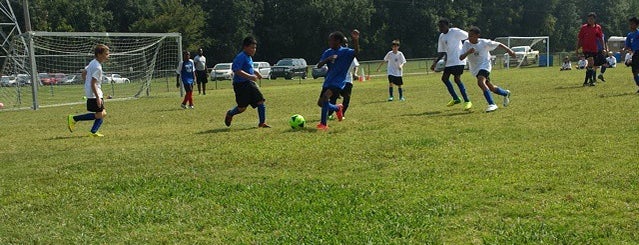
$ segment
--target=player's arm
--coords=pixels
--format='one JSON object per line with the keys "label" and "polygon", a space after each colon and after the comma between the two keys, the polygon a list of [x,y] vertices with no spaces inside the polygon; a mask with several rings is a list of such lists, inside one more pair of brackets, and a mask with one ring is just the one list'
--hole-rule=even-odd
{"label": "player's arm", "polygon": [[81,75],[83,83],[86,81],[87,72],[86,69],[82,69],[82,75]]}
{"label": "player's arm", "polygon": [[357,29],[354,29],[351,33],[352,40],[353,44],[354,53],[354,57],[356,57],[359,55],[360,49],[359,41],[360,33]]}
{"label": "player's arm", "polygon": [[100,97],[99,97],[97,85],[98,81],[95,77],[92,77],[91,84],[91,89],[95,97],[97,102],[96,102],[99,109],[102,105],[102,101]]}
{"label": "player's arm", "polygon": [[334,61],[337,57],[337,55],[331,55],[327,57],[326,58],[321,60],[316,66],[316,68],[320,68],[327,64],[328,63]]}
{"label": "player's arm", "polygon": [[262,79],[263,77],[261,73],[257,70],[255,70],[254,73],[257,78],[258,79]]}
{"label": "player's arm", "polygon": [[241,69],[236,70],[238,71],[234,71],[235,74],[241,77],[251,81],[257,81],[258,77],[256,75],[252,75]]}
{"label": "player's arm", "polygon": [[466,46],[464,46],[463,50],[462,48],[462,53],[459,58],[461,60],[467,59],[466,58],[467,56],[475,52],[475,49],[474,48],[470,48],[466,50]]}
{"label": "player's arm", "polygon": [[506,50],[509,55],[514,58],[516,58],[516,55],[513,50],[508,47],[505,45],[501,43],[500,42],[499,47],[501,47]]}

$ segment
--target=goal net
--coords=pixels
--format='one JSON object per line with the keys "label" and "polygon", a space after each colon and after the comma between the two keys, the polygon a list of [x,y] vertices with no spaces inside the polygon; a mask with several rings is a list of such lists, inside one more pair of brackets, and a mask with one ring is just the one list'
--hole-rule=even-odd
{"label": "goal net", "polygon": [[15,37],[2,68],[2,77],[0,77],[0,101],[10,108],[34,108],[84,102],[84,82],[81,75],[84,68],[94,57],[93,50],[96,44],[105,44],[110,47],[110,59],[103,64],[104,78],[101,86],[106,99],[122,99],[133,98],[154,93],[177,91],[175,87],[175,69],[181,57],[181,35],[177,33],[115,33],[29,32]]}
{"label": "goal net", "polygon": [[536,37],[499,37],[494,40],[500,42],[509,47],[516,53],[516,58],[511,57],[502,49],[495,50],[493,54],[496,55],[497,60],[506,68],[527,66],[531,65],[546,66],[550,66],[549,37],[547,36],[540,36]]}

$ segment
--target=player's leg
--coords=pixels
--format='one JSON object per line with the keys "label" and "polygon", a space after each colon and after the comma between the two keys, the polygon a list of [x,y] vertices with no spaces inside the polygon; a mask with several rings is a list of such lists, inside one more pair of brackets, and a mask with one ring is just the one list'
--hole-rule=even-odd
{"label": "player's leg", "polygon": [[343,110],[343,111],[344,116],[346,112],[349,107],[350,103],[353,85],[352,83],[346,83],[345,87],[342,92],[343,102],[342,100]]}
{"label": "player's leg", "polygon": [[332,91],[331,90],[327,88],[323,88],[318,99],[317,103],[320,108],[321,106],[320,124],[316,125],[318,129],[327,129],[327,124],[328,114],[331,109],[330,99],[333,95]]}
{"label": "player's leg", "polygon": [[190,88],[190,92],[187,92],[188,96],[188,103],[190,108],[193,108],[194,105],[193,100],[193,85],[192,83],[188,85]]}
{"label": "player's leg", "polygon": [[593,73],[594,75],[594,59],[593,55],[587,55],[587,59],[588,63],[586,69],[586,74],[584,82],[584,86],[588,85],[593,86],[594,86]]}
{"label": "player's leg", "polygon": [[394,97],[393,96],[393,84],[392,79],[394,78],[390,75],[388,75],[389,87],[388,92],[389,90],[389,96],[388,101],[393,101]]}
{"label": "player's leg", "polygon": [[602,82],[606,82],[605,81],[604,75],[606,71],[609,66],[608,64],[603,64],[600,69],[600,74],[597,78],[601,80]]}
{"label": "player's leg", "polygon": [[244,83],[234,84],[233,83],[236,100],[237,106],[233,107],[232,109],[228,110],[225,116],[225,121],[224,121],[226,126],[229,127],[231,124],[233,117],[234,116],[243,112],[244,112],[249,104],[249,100],[246,87],[246,82]]}
{"label": "player's leg", "polygon": [[199,81],[199,77],[197,83],[198,94],[201,94],[201,82]]}
{"label": "player's leg", "polygon": [[[636,52],[632,59],[631,63],[631,67],[633,76],[633,80],[634,80],[636,85],[639,86],[639,52]],[[636,92],[639,93],[639,90]]]}
{"label": "player's leg", "polygon": [[488,79],[489,75],[489,72],[485,70],[480,70],[480,71],[477,76],[477,83],[480,88],[481,89],[486,100],[488,104],[488,106],[486,110],[486,112],[490,112],[496,110],[497,108],[493,100],[490,89],[487,84]]}
{"label": "player's leg", "polygon": [[402,89],[403,83],[403,77],[401,76],[397,77],[395,77],[395,84],[396,84],[398,88],[399,98],[400,96],[400,101],[404,101],[405,99],[403,92],[403,87]]}
{"label": "player's leg", "polygon": [[508,90],[503,89],[491,83],[490,79],[487,79],[486,84],[489,89],[494,93],[495,93],[504,97],[503,102],[503,106],[506,107],[509,105],[510,101],[510,96],[511,92]]}
{"label": "player's leg", "polygon": [[270,128],[270,126],[269,125],[265,123],[266,119],[266,110],[265,99],[263,95],[256,84],[251,82],[250,84],[249,82],[251,101],[251,106],[252,106],[257,109],[258,115],[258,127],[263,128]]}
{"label": "player's leg", "polygon": [[452,84],[450,80],[451,72],[451,68],[449,67],[445,67],[441,79],[442,81],[445,85],[448,91],[452,98],[452,100],[448,102],[447,106],[452,106],[456,104],[461,103],[461,101],[456,93]]}

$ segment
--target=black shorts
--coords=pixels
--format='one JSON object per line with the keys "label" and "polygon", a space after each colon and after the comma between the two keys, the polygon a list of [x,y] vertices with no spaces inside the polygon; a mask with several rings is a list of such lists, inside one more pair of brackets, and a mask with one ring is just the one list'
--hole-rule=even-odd
{"label": "black shorts", "polygon": [[490,81],[490,72],[486,70],[483,69],[479,71],[476,77],[482,76],[486,78],[487,81]]}
{"label": "black shorts", "polygon": [[233,86],[238,107],[246,107],[250,105],[254,108],[258,107],[258,102],[265,101],[263,96],[256,83],[249,81],[244,81],[246,82],[234,83],[233,82]]}
{"label": "black shorts", "polygon": [[634,74],[639,73],[639,50],[633,53],[632,60],[630,65],[632,68],[633,75]]}
{"label": "black shorts", "polygon": [[389,83],[391,83],[399,86],[402,85],[403,85],[403,78],[400,76],[398,76],[388,75],[388,79]]}
{"label": "black shorts", "polygon": [[104,101],[103,99],[99,99],[102,100],[102,106],[100,107],[97,106],[97,99],[95,98],[88,98],[86,102],[87,111],[92,112],[100,112],[104,111]]}
{"label": "black shorts", "polygon": [[592,57],[594,61],[594,66],[601,66],[606,63],[605,56],[600,52],[584,52],[584,55],[586,59]]}
{"label": "black shorts", "polygon": [[451,74],[455,76],[458,76],[463,74],[464,69],[464,65],[458,65],[456,66],[445,67],[444,70],[444,76],[447,74]]}
{"label": "black shorts", "polygon": [[196,69],[197,84],[206,83],[208,83],[207,73],[206,70],[201,70],[203,71],[197,70]]}
{"label": "black shorts", "polygon": [[342,93],[342,89],[331,87],[323,87],[319,95],[320,98],[323,98],[325,92],[329,90],[332,92],[332,96],[329,99],[329,101],[337,101],[337,100]]}

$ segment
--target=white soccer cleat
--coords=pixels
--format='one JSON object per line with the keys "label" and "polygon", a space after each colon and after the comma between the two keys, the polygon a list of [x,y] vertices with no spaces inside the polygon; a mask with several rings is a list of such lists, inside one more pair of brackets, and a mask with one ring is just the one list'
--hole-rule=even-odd
{"label": "white soccer cleat", "polygon": [[498,109],[498,106],[494,104],[492,104],[488,106],[486,110],[486,112],[492,112]]}
{"label": "white soccer cleat", "polygon": [[508,94],[504,96],[503,105],[505,107],[507,107],[509,105],[510,101],[510,97],[511,93],[510,90],[506,90],[507,93]]}

